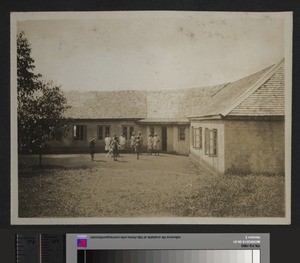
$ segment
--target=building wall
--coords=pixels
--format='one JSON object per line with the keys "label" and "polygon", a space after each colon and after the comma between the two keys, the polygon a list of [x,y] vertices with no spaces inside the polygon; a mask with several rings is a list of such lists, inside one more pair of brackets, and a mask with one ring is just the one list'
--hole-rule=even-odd
{"label": "building wall", "polygon": [[[192,144],[194,141],[190,140],[190,154],[192,158],[197,164],[201,164],[221,173],[241,173],[245,174],[253,172],[262,173],[284,173],[284,166],[285,158],[284,151],[285,147],[284,140],[284,121],[276,120],[253,121],[247,120],[216,120],[206,121],[192,121],[190,125],[196,128],[202,127],[202,149],[195,149]],[[218,153],[218,157],[211,157],[204,154],[205,136],[204,128],[217,129],[218,133],[217,137]]]}
{"label": "building wall", "polygon": [[[96,148],[96,152],[104,152],[104,146],[105,148],[104,139],[99,141],[98,130],[99,126],[110,126],[110,135],[112,138],[116,134],[118,138],[122,132],[122,126],[133,126],[135,134],[136,136],[140,130],[143,137],[143,146],[142,150],[145,151],[147,150],[147,140],[152,127],[154,128],[154,132],[156,132],[162,141],[162,125],[141,125],[132,120],[75,120],[69,123],[67,135],[60,141],[52,141],[48,142],[50,152],[89,152],[89,146],[90,138],[93,137],[95,138]],[[171,153],[175,153],[185,155],[189,154],[189,128],[190,127],[186,126],[186,136],[184,141],[179,141],[179,130],[178,126],[167,125],[167,152]],[[86,125],[86,132],[84,140],[74,140],[73,129],[74,125]],[[128,151],[130,148],[130,139],[126,139],[126,147]],[[159,151],[162,147],[161,141],[159,144]]]}
{"label": "building wall", "polygon": [[[190,142],[189,133],[189,126],[185,126],[185,131],[186,137],[185,135],[185,140],[179,140],[179,126],[175,125],[168,125],[167,128],[167,152],[171,153],[175,153],[183,155],[188,155],[189,153],[189,140]],[[151,131],[152,130],[157,133],[158,137],[162,140],[162,126],[160,125],[154,124],[156,125],[147,125],[146,128],[146,137],[145,135],[146,141]],[[162,148],[162,142],[160,142],[159,146],[159,150],[163,149]]]}
{"label": "building wall", "polygon": [[[193,161],[201,163],[211,169],[220,173],[225,173],[225,159],[224,153],[225,155],[224,142],[224,125],[223,121],[214,120],[216,121],[191,121],[191,127],[198,128],[201,127],[202,129],[202,148],[198,149],[195,149],[192,144],[193,144],[193,140],[190,140],[190,153]],[[205,128],[212,129],[217,129],[217,156],[210,156],[207,154],[205,154]],[[192,138],[192,128],[189,130]]]}
{"label": "building wall", "polygon": [[[89,152],[89,142],[91,137],[95,137],[96,149],[97,152],[104,152],[104,140],[99,140],[98,133],[98,126],[110,126],[110,137],[113,137],[115,135],[120,136],[122,132],[122,126],[133,126],[136,135],[141,130],[143,137],[144,141],[144,145],[146,145],[146,132],[145,127],[136,124],[134,120],[85,120],[75,120],[69,123],[67,135],[60,141],[51,141],[47,144],[50,146],[49,150],[53,152],[59,151],[74,152]],[[74,125],[86,125],[86,135],[84,140],[74,140],[73,129]],[[130,140],[126,140],[126,147],[129,148],[130,146]]]}
{"label": "building wall", "polygon": [[251,172],[268,173],[284,173],[284,151],[285,147],[284,140],[284,121],[280,120],[274,121],[270,120],[260,121],[244,121],[232,120],[225,123],[225,139],[226,143],[225,150],[225,172],[236,172],[247,173]]}

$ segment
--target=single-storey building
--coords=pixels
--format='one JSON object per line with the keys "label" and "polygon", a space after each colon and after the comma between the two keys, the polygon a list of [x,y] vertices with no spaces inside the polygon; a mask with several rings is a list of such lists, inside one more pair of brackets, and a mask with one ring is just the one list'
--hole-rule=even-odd
{"label": "single-storey building", "polygon": [[104,140],[107,133],[111,137],[115,135],[119,136],[123,133],[126,139],[126,147],[129,151],[130,143],[130,136],[134,131],[136,135],[141,130],[143,138],[143,149],[146,150],[147,146],[147,138],[149,134],[157,133],[161,141],[159,145],[159,150],[165,152],[184,155],[189,155],[190,149],[190,120],[186,117],[194,111],[202,102],[203,98],[203,94],[210,94],[217,88],[213,87],[209,90],[202,88],[198,88],[183,90],[153,91],[138,91],[134,90],[122,91],[82,92],[74,91],[65,93],[68,103],[71,107],[65,112],[65,117],[69,118],[67,135],[59,141],[53,141],[49,142],[49,150],[53,152],[89,152],[89,141],[91,137],[95,138],[97,152],[104,152]]}
{"label": "single-storey building", "polygon": [[237,81],[226,85],[210,97],[206,104],[203,105],[198,115],[190,116],[191,126],[191,134],[190,155],[195,162],[206,166],[220,173],[228,173],[232,172],[247,173],[251,172],[266,173],[284,173],[285,126],[284,122],[285,106],[284,102],[285,98],[284,73],[284,59],[280,63]]}
{"label": "single-storey building", "polygon": [[144,149],[146,149],[148,133],[157,133],[161,139],[160,150],[166,152],[191,156],[192,160],[197,164],[205,165],[210,169],[220,173],[237,172],[259,172],[284,173],[284,99],[285,95],[284,76],[284,59],[279,63],[237,81],[211,87],[207,87],[152,91],[138,91],[134,90],[120,91],[86,92],[73,91],[64,93],[70,106],[65,115],[69,120],[67,136],[59,141],[52,141],[48,144],[53,151],[76,152],[88,151],[90,137],[96,137],[96,152],[104,152],[104,139],[106,134],[119,136],[122,132],[127,140],[126,145],[129,150],[130,133],[141,131],[144,139]]}
{"label": "single-storey building", "polygon": [[141,131],[145,135],[145,127],[137,125],[137,121],[146,118],[146,92],[140,91],[114,91],[92,92],[83,92],[74,91],[65,93],[68,103],[71,107],[66,111],[65,116],[68,120],[68,128],[67,135],[59,141],[52,141],[49,143],[51,151],[60,152],[89,152],[89,142],[91,137],[95,137],[96,147],[96,152],[104,152],[104,140],[107,134],[111,137],[114,135],[120,136],[122,132],[126,139],[126,145],[129,149],[130,141],[130,133]]}

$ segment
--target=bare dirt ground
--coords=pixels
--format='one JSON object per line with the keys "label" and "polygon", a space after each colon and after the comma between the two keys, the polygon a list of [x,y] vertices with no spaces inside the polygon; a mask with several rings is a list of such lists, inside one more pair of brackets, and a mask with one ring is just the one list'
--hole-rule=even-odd
{"label": "bare dirt ground", "polygon": [[94,161],[90,161],[90,156],[86,154],[70,154],[66,155],[43,155],[43,169],[37,167],[38,156],[19,156],[19,217],[145,217],[159,216],[236,217],[255,217],[259,216],[270,217],[277,217],[284,216],[284,176],[272,176],[256,175],[240,176],[236,175],[224,176],[210,174],[206,170],[196,168],[192,163],[189,157],[163,154],[159,156],[150,156],[143,154],[138,161],[135,155],[127,154],[115,161],[109,157],[105,158],[105,154],[97,154]]}

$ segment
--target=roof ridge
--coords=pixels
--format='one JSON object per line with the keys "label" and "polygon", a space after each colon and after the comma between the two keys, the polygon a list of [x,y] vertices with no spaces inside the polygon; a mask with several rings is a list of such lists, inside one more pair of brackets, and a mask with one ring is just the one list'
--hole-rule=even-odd
{"label": "roof ridge", "polygon": [[[222,90],[228,85],[231,83],[229,82],[230,83],[226,83],[221,86],[220,89],[219,89],[210,96],[211,97],[215,96],[216,94]],[[216,85],[215,87],[217,87]]]}
{"label": "roof ridge", "polygon": [[222,111],[221,110],[220,115],[225,116],[228,114],[238,106],[249,97],[266,82],[279,70],[282,65],[283,60],[284,62],[284,57],[281,61],[275,64],[260,78],[247,90],[239,97],[226,108]]}

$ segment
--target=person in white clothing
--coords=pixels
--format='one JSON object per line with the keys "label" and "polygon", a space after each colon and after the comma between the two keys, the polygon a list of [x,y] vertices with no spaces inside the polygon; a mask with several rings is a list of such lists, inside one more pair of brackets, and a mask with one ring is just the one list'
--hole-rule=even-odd
{"label": "person in white clothing", "polygon": [[134,154],[135,154],[135,147],[136,141],[135,143],[136,139],[135,134],[136,133],[132,132],[132,135],[130,139],[130,143],[131,153]]}
{"label": "person in white clothing", "polygon": [[126,138],[125,138],[123,133],[122,133],[119,138],[119,143],[120,149],[119,149],[121,154],[123,154],[125,150],[126,140]]}
{"label": "person in white clothing", "polygon": [[153,148],[155,155],[159,155],[159,147],[160,139],[157,134],[156,132],[153,139]]}
{"label": "person in white clothing", "polygon": [[105,151],[107,151],[107,153],[110,149],[111,139],[109,135],[110,134],[107,134],[105,140]]}
{"label": "person in white clothing", "polygon": [[147,143],[148,149],[148,155],[152,155],[153,147],[153,138],[152,133],[150,133],[148,139]]}

